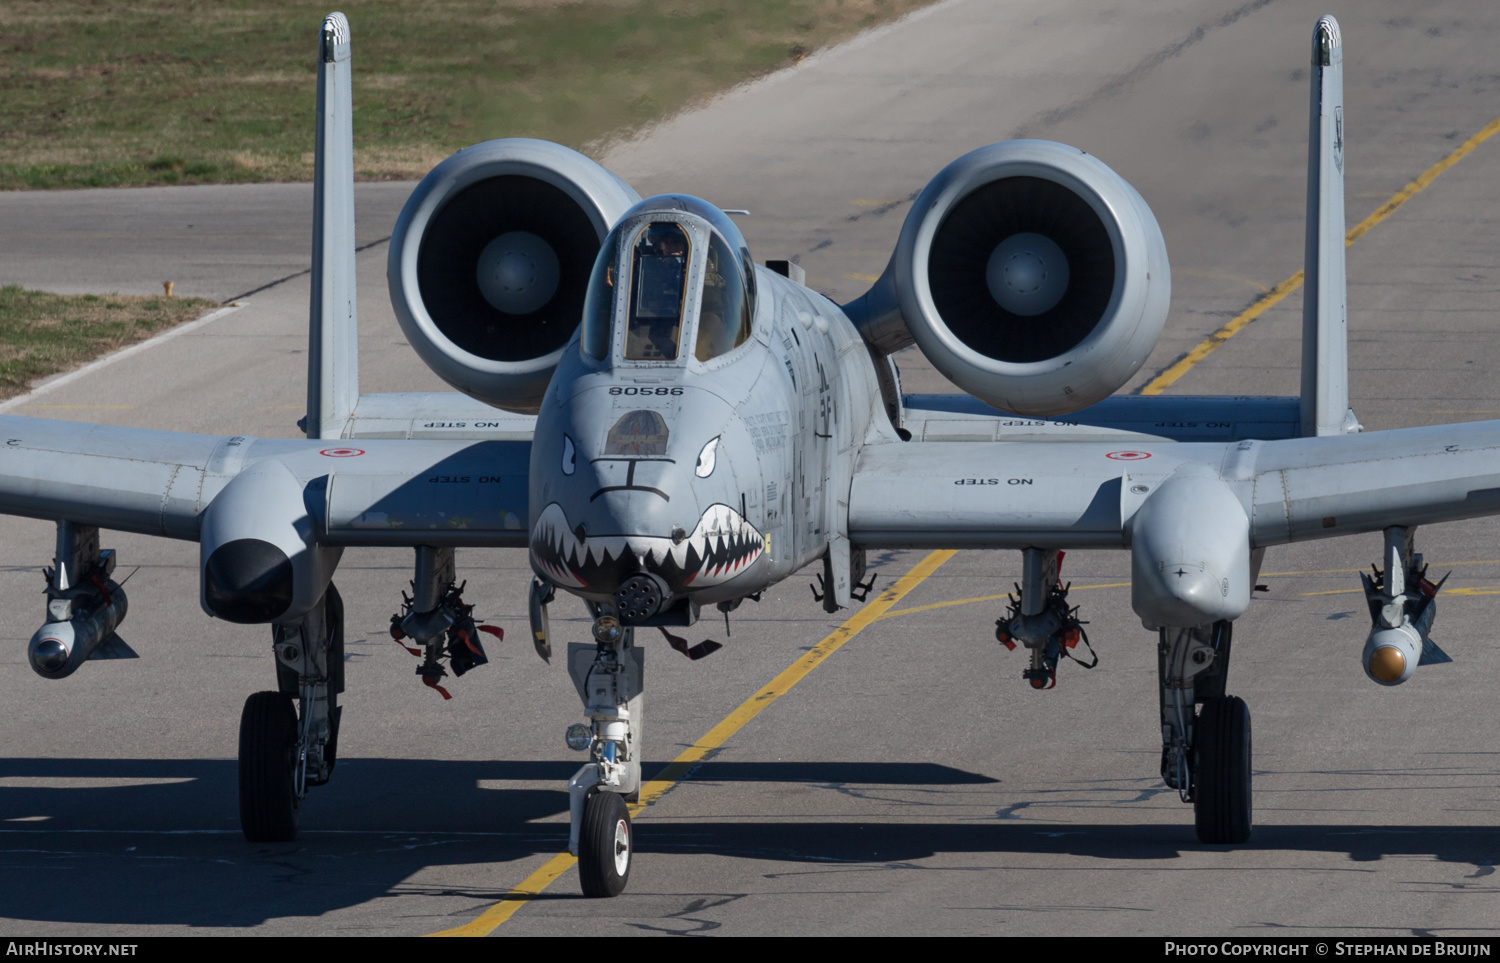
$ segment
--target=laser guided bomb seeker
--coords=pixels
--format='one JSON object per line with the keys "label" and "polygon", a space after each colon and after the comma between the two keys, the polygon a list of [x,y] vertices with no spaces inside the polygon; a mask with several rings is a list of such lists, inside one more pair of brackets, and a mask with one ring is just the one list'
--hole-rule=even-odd
{"label": "laser guided bomb seeker", "polygon": [[[628,803],[640,793],[645,647],[655,636],[694,660],[721,647],[699,629],[813,564],[816,597],[830,613],[869,594],[868,550],[956,548],[1019,550],[1024,571],[996,637],[1029,657],[1018,674],[1035,689],[1053,688],[1061,659],[1087,657],[1087,631],[1061,574],[1069,548],[1130,551],[1133,610],[1157,637],[1163,780],[1194,805],[1197,834],[1207,843],[1243,843],[1251,832],[1250,712],[1226,687],[1233,622],[1245,612],[1267,547],[1305,540],[1380,532],[1383,567],[1363,579],[1373,623],[1362,661],[1374,681],[1391,686],[1445,657],[1430,639],[1437,593],[1413,541],[1417,525],[1500,513],[1500,421],[1363,433],[1348,406],[1344,269],[1342,44],[1332,17],[1313,30],[1302,395],[1296,398],[1115,396],[1144,362],[1163,329],[1171,291],[1167,248],[1146,201],[1099,159],[1059,143],[1023,139],[977,149],[942,169],[917,196],[886,270],[865,296],[840,307],[808,288],[792,262],[755,263],[734,222],[710,202],[673,193],[645,199],[600,165],[560,145],[518,138],[479,143],[444,160],[417,186],[393,229],[387,272],[396,317],[417,354],[457,392],[361,395],[357,378],[349,24],[334,13],[320,32],[309,386],[304,440],[215,437],[5,416],[0,511],[57,521],[57,553],[47,584],[47,620],[28,650],[39,675],[65,677],[90,657],[130,654],[115,632],[127,610],[100,527],[198,542],[203,610],[226,621],[270,625],[277,688],[249,696],[240,721],[240,814],[249,840],[292,839],[306,791],[332,777],[341,717],[343,605],[333,581],[344,551],[372,545],[414,549],[412,589],[391,619],[391,634],[420,659],[416,675],[446,698],[448,679],[481,666],[498,628],[477,624],[453,558],[458,546],[527,547],[532,568],[529,630],[538,654],[565,661],[585,713],[565,741],[589,757],[569,782],[572,845],[586,894],[617,895],[626,885],[635,852]],[[967,396],[903,395],[893,353],[912,343]],[[565,593],[588,607],[593,638],[554,643],[548,611]]]}

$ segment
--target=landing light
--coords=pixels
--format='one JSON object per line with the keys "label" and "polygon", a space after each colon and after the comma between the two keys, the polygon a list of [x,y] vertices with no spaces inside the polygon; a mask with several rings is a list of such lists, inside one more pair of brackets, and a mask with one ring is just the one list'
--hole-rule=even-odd
{"label": "landing light", "polygon": [[606,615],[598,617],[593,625],[592,632],[595,639],[600,643],[611,644],[619,641],[624,633],[620,623],[615,617]]}
{"label": "landing light", "polygon": [[575,723],[566,730],[566,742],[569,748],[575,751],[584,751],[591,745],[593,736],[591,727],[582,723]]}

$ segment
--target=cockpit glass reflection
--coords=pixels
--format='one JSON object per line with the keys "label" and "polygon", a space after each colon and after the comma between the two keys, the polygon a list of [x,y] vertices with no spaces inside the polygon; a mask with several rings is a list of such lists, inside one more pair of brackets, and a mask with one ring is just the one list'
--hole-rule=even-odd
{"label": "cockpit glass reflection", "polygon": [[682,326],[690,247],[688,236],[679,225],[671,223],[652,223],[641,232],[634,246],[632,272],[632,293],[626,334],[625,359],[639,361],[662,361],[676,359]]}
{"label": "cockpit glass reflection", "polygon": [[736,259],[724,241],[714,234],[710,239],[695,351],[698,361],[707,361],[726,353],[746,341],[750,333],[750,313],[745,282]]}
{"label": "cockpit glass reflection", "polygon": [[582,352],[595,359],[603,360],[609,353],[611,326],[615,305],[615,264],[618,230],[607,237],[596,259],[585,301],[580,339]]}

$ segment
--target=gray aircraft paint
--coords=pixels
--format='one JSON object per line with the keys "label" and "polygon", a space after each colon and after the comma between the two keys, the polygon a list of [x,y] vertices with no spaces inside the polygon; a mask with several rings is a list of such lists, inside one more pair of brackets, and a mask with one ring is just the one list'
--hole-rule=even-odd
{"label": "gray aircraft paint", "polygon": [[357,351],[358,342],[354,258],[355,237],[353,179],[351,45],[349,25],[343,14],[335,13],[325,19],[320,36],[315,163],[313,243],[310,316],[308,407],[305,425],[308,438],[336,438],[359,398]]}

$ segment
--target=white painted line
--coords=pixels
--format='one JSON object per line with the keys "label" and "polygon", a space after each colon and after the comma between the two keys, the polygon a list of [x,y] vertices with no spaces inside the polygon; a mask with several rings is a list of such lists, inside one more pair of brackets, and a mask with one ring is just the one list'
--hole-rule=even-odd
{"label": "white painted line", "polygon": [[27,393],[0,403],[0,412],[9,411],[15,408],[25,406],[37,397],[149,348],[200,328],[237,309],[239,305],[233,304],[211,312],[198,320],[175,327],[146,340],[125,347],[75,370],[48,377],[39,382]]}

